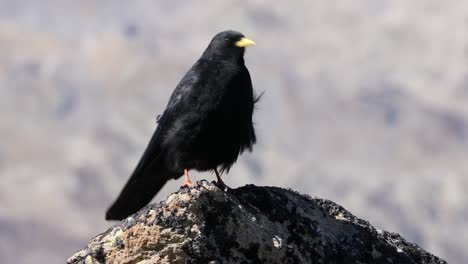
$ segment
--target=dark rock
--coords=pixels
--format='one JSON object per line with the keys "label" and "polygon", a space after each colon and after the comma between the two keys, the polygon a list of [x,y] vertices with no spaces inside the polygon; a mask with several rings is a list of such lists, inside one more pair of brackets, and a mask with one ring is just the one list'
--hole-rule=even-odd
{"label": "dark rock", "polygon": [[171,195],[164,202],[149,205],[137,213],[117,224],[91,241],[86,248],[76,253],[69,259],[68,263],[233,263],[445,263],[445,261],[427,252],[416,245],[407,241],[398,234],[377,230],[367,222],[354,216],[339,205],[327,200],[309,197],[290,190],[272,187],[258,187],[250,185],[224,192],[214,185],[204,182],[195,188],[182,190]]}

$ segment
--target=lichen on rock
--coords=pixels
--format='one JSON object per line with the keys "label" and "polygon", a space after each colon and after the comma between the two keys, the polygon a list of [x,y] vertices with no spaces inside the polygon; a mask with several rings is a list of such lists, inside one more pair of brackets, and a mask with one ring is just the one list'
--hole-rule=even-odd
{"label": "lichen on rock", "polygon": [[87,247],[76,253],[69,259],[67,263],[446,263],[445,261],[425,251],[416,245],[407,241],[397,234],[375,229],[367,222],[356,217],[337,204],[327,200],[309,197],[290,190],[273,187],[260,187],[249,185],[224,192],[214,185],[203,182],[194,188],[181,190],[171,195],[165,201],[149,205],[91,240]]}

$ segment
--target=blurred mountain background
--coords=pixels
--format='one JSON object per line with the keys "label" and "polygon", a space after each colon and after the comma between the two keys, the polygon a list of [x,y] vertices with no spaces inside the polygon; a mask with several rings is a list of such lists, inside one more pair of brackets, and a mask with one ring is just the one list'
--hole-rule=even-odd
{"label": "blurred mountain background", "polygon": [[[154,1],[146,0],[124,1],[46,1],[0,0],[0,256],[3,263],[61,263],[75,251],[85,246],[90,238],[113,224],[104,220],[104,212],[119,192],[135,166],[156,126],[156,116],[164,109],[171,92],[186,71],[198,58],[216,32],[235,28],[257,42],[257,46],[247,49],[246,60],[256,90],[266,92],[255,114],[259,141],[252,154],[243,155],[224,180],[232,187],[248,184],[282,186],[334,201],[380,228],[398,233],[451,263],[468,263],[468,253],[465,249],[468,238],[468,61],[468,1],[404,0],[272,1]],[[183,179],[167,184],[156,200],[178,189]],[[196,175],[193,180],[215,178],[208,172]]]}

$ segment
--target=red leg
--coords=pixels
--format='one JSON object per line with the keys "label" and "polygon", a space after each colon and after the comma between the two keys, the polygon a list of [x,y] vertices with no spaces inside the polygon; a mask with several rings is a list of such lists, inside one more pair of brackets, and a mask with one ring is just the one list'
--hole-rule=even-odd
{"label": "red leg", "polygon": [[183,185],[181,186],[184,187],[189,187],[193,186],[193,184],[190,179],[188,174],[188,170],[186,169],[184,169],[184,173],[185,181]]}

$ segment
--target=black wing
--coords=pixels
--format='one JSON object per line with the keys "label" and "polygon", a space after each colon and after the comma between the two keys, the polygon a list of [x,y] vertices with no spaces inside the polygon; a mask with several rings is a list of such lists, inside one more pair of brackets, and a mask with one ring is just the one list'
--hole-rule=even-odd
{"label": "black wing", "polygon": [[151,201],[158,192],[165,184],[170,179],[178,177],[177,172],[170,171],[164,164],[164,150],[161,145],[163,139],[173,120],[184,113],[184,104],[182,98],[185,98],[192,88],[197,78],[191,69],[184,77],[172,94],[165,111],[158,120],[158,126],[137,166],[117,199],[109,209],[106,214],[106,220],[121,220],[136,212]]}

